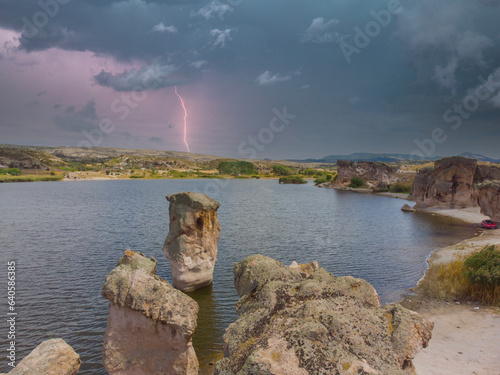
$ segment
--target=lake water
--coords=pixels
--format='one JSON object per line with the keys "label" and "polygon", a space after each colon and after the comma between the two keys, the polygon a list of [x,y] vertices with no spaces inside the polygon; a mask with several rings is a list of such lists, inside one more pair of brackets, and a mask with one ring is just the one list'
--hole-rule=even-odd
{"label": "lake water", "polygon": [[[397,199],[317,188],[312,185],[281,185],[275,180],[199,180],[96,181],[44,183],[0,184],[0,276],[2,293],[0,313],[4,318],[7,312],[6,283],[7,261],[15,261],[17,265],[17,353],[19,361],[41,342],[51,338],[64,338],[80,355],[83,362],[79,374],[107,374],[101,365],[102,341],[106,326],[108,303],[100,294],[104,278],[115,266],[125,249],[140,251],[159,260],[158,274],[171,282],[169,263],[162,253],[163,243],[168,232],[168,204],[165,195],[185,191],[207,192],[222,204],[218,212],[222,229],[218,249],[218,258],[212,286],[191,294],[200,304],[200,316],[194,342],[201,366],[205,369],[222,351],[222,336],[226,327],[238,317],[234,309],[238,298],[233,286],[232,268],[234,263],[256,253],[267,255],[288,265],[293,261],[300,263],[316,261],[335,276],[350,275],[366,279],[375,286],[384,303],[397,301],[408,288],[415,286],[425,271],[427,257],[431,251],[474,235],[474,227],[431,215],[403,213],[400,209],[405,202]],[[7,372],[7,321],[2,317],[0,325],[1,360],[0,372]]]}

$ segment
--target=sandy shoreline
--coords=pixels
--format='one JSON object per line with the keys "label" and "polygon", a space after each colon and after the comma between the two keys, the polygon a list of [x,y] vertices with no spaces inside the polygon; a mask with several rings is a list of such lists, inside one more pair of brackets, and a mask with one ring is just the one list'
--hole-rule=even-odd
{"label": "sandy shoreline", "polygon": [[[492,307],[476,305],[459,305],[442,302],[426,301],[415,310],[427,319],[435,323],[432,337],[427,348],[421,350],[413,361],[415,366],[417,375],[500,375],[500,359],[498,345],[500,334],[500,309]],[[479,250],[488,245],[500,245],[500,230],[478,230],[482,233],[477,236],[462,241],[456,244],[436,250],[430,256],[428,260],[429,266],[450,262],[457,256],[464,256]],[[433,208],[418,211],[430,214],[455,218],[465,222],[478,224],[487,217],[481,214],[478,207],[463,209],[445,209]]]}

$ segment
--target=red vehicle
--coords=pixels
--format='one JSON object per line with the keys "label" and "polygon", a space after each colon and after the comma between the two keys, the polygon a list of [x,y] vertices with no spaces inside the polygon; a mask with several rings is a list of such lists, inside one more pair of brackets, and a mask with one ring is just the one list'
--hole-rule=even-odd
{"label": "red vehicle", "polygon": [[481,226],[486,229],[497,229],[497,224],[490,220],[484,220],[481,222]]}

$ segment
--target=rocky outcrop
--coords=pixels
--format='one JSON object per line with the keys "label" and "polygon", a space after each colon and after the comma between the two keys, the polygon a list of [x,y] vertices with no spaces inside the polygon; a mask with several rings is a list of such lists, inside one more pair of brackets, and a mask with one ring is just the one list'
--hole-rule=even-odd
{"label": "rocky outcrop", "polygon": [[198,362],[192,343],[192,339],[196,326],[198,310],[198,304],[188,296],[172,287],[169,283],[156,275],[156,260],[146,258],[144,255],[127,250],[115,269],[107,276],[101,294],[110,301],[109,315],[103,349],[103,364],[110,375],[190,375],[198,373]]}
{"label": "rocky outcrop", "polygon": [[383,163],[377,162],[359,161],[356,163],[352,161],[339,160],[337,163],[337,169],[338,177],[336,181],[337,184],[350,184],[352,177],[359,177],[369,186],[375,186],[384,185],[386,186],[397,181],[396,174],[397,169]]}
{"label": "rocky outcrop", "polygon": [[434,167],[430,167],[420,170],[415,179],[412,188],[411,195],[416,202],[418,207],[428,207],[459,208],[472,207],[477,205],[477,194],[474,183],[474,178],[477,166],[477,160],[463,157],[448,157],[436,161]]}
{"label": "rocky outcrop", "polygon": [[256,255],[247,258],[233,267],[235,287],[241,298],[237,304],[238,320],[229,326],[224,336],[225,346],[224,358],[217,363],[215,375],[324,374],[357,374],[404,375],[415,374],[412,361],[417,352],[428,344],[433,326],[417,314],[397,305],[380,307],[378,295],[373,287],[363,280],[347,277],[336,278],[321,268],[315,269],[309,276],[294,267],[287,267],[275,260],[261,255]]}
{"label": "rocky outcrop", "polygon": [[476,183],[481,183],[489,181],[500,180],[500,167],[496,165],[484,165],[478,164],[475,172],[474,181]]}
{"label": "rocky outcrop", "polygon": [[13,370],[9,372],[9,375],[73,375],[78,372],[81,363],[79,355],[62,339],[52,339],[43,342],[39,345],[27,356],[21,361],[17,365]]}
{"label": "rocky outcrop", "polygon": [[217,201],[201,193],[184,192],[177,194],[168,195],[167,199],[170,203],[169,211],[170,221],[169,232],[166,239],[163,252],[170,262],[174,286],[182,291],[190,292],[208,285],[212,283],[214,269],[217,258],[217,244],[220,233],[220,226],[217,216],[217,209],[221,206]]}
{"label": "rocky outcrop", "polygon": [[500,222],[500,180],[480,184],[479,187],[478,202],[481,209],[481,213],[485,215],[490,216],[491,220],[495,221]]}

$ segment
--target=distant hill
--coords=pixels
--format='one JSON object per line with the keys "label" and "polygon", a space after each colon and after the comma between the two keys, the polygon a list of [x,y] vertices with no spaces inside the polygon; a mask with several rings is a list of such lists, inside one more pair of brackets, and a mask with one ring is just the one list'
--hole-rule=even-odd
{"label": "distant hill", "polygon": [[[354,153],[349,155],[329,155],[319,159],[290,160],[296,162],[313,162],[334,163],[338,160],[357,161],[389,162],[395,162],[412,160],[433,161],[440,159],[442,156],[437,156],[426,158],[417,158],[414,156],[409,154],[387,153],[380,154],[372,153]],[[500,159],[493,159],[480,154],[477,154],[466,152],[458,156],[476,159],[479,161],[490,162],[500,162]]]}

